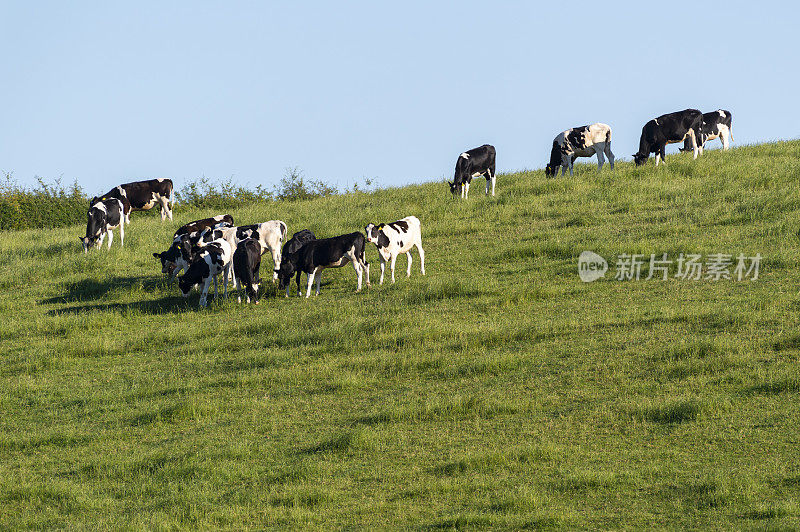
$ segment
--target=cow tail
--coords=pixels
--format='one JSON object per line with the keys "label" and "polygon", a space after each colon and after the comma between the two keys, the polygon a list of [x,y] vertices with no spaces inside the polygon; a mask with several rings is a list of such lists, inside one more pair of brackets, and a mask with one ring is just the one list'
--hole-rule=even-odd
{"label": "cow tail", "polygon": [[606,143],[609,147],[610,149],[611,141],[611,129],[609,128],[606,134],[606,140],[605,138]]}

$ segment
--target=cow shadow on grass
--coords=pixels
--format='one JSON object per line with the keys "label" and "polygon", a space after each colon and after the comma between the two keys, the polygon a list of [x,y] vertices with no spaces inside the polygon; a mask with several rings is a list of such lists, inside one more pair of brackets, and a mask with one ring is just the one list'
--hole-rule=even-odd
{"label": "cow shadow on grass", "polygon": [[[195,311],[199,309],[198,300],[198,295],[186,299],[179,295],[173,295],[157,299],[127,303],[97,303],[83,304],[57,309],[51,309],[46,313],[50,316],[73,314],[80,314],[95,311],[105,312],[110,311],[125,314],[131,312],[145,314],[183,313],[189,311]],[[211,299],[208,306],[213,306]]]}
{"label": "cow shadow on grass", "polygon": [[76,302],[84,302],[88,300],[96,300],[114,291],[128,291],[134,287],[138,287],[149,292],[176,290],[177,281],[170,282],[164,277],[157,278],[151,277],[113,277],[105,280],[85,279],[67,285],[64,292],[60,295],[42,300],[40,304],[52,304]]}

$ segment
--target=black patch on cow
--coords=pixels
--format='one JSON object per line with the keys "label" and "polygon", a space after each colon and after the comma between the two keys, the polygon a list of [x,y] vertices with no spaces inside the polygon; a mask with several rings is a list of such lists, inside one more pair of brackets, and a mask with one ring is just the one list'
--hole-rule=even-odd
{"label": "black patch on cow", "polygon": [[589,128],[588,126],[581,126],[570,130],[566,137],[566,141],[565,146],[562,146],[562,153],[565,154],[571,151],[578,151],[586,148],[586,138]]}
{"label": "black patch on cow", "polygon": [[389,238],[381,231],[378,236],[377,241],[377,246],[378,248],[382,248],[388,246],[390,242]]}
{"label": "black patch on cow", "polygon": [[282,251],[282,255],[286,255],[297,252],[305,243],[316,239],[314,233],[307,229],[302,230],[294,233],[290,240],[286,242]]}
{"label": "black patch on cow", "polygon": [[400,220],[402,221],[398,221],[394,222],[388,224],[388,226],[396,230],[396,231],[405,233],[408,232],[409,227],[407,222]]}
{"label": "black patch on cow", "polygon": [[220,215],[214,217],[192,221],[180,227],[174,234],[174,238],[186,234],[201,232],[206,229],[218,228],[228,226],[233,226],[233,218],[229,215]]}

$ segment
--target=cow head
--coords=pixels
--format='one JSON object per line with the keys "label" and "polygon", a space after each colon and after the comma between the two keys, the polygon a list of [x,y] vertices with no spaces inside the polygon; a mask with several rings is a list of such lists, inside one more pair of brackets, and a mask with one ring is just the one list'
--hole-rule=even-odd
{"label": "cow head", "polygon": [[89,247],[92,247],[96,246],[97,238],[95,237],[78,237],[82,244],[83,249],[85,254],[86,253],[88,252]]}
{"label": "cow head", "polygon": [[545,168],[545,173],[546,177],[555,177],[558,168],[550,164],[547,164]]}
{"label": "cow head", "polygon": [[380,235],[380,230],[383,226],[377,226],[372,223],[365,226],[365,230],[366,238],[367,242],[373,243],[377,245],[378,239]]}
{"label": "cow head", "polygon": [[184,298],[188,297],[192,289],[196,283],[192,282],[188,277],[186,274],[178,278],[178,286]]}
{"label": "cow head", "polygon": [[461,187],[454,182],[449,182],[448,180],[448,183],[450,187],[451,194],[454,196],[460,193],[458,189]]}
{"label": "cow head", "polygon": [[279,289],[285,289],[289,284],[296,271],[294,260],[287,260],[286,256],[281,261],[279,269],[275,269],[274,272],[277,276]]}
{"label": "cow head", "polygon": [[644,165],[647,161],[649,157],[649,154],[646,154],[642,155],[641,153],[637,153],[632,155],[634,159],[635,165],[638,166]]}

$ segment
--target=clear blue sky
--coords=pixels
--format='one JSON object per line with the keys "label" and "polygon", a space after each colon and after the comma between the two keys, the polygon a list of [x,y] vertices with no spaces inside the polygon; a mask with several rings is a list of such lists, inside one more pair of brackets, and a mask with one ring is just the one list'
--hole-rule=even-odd
{"label": "clear blue sky", "polygon": [[670,2],[395,2],[0,2],[3,49],[0,57],[0,169],[29,185],[35,176],[79,183],[89,192],[99,192],[123,181],[170,176],[178,186],[204,175],[210,179],[229,178],[244,185],[274,184],[288,167],[300,167],[307,176],[341,186],[372,177],[382,187],[451,177],[458,153],[487,142],[497,146],[498,171],[544,167],[553,137],[564,128],[600,121],[612,125],[614,154],[628,158],[636,151],[641,125],[654,116],[692,106],[708,112],[721,107],[733,111],[735,145],[798,137],[800,73],[797,42],[800,8],[796,2]]}

